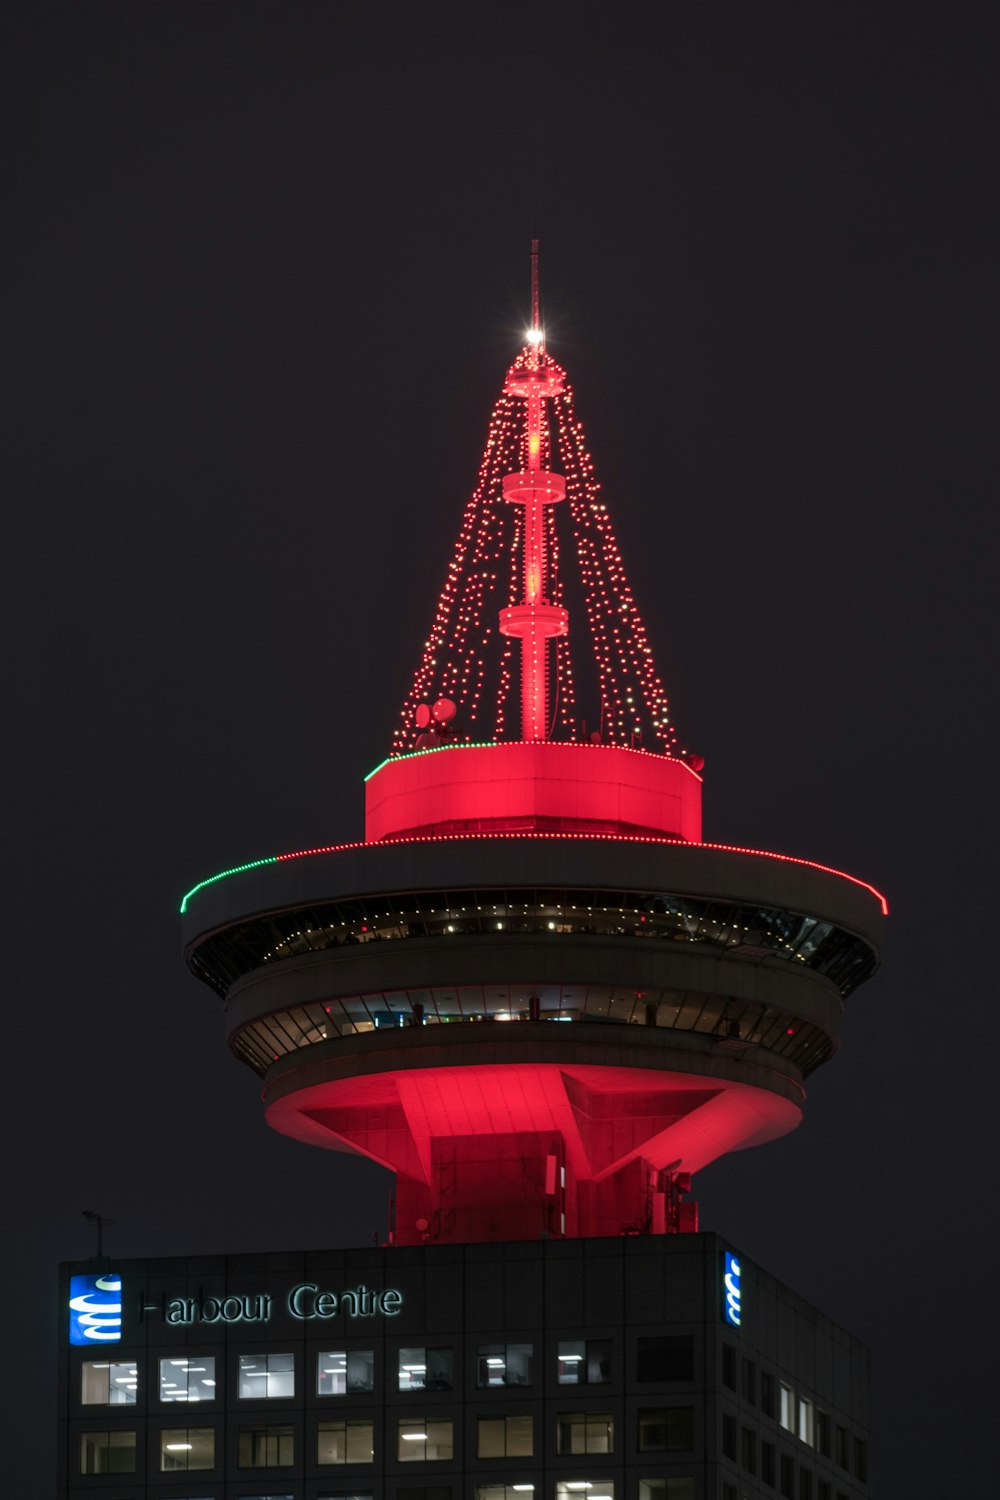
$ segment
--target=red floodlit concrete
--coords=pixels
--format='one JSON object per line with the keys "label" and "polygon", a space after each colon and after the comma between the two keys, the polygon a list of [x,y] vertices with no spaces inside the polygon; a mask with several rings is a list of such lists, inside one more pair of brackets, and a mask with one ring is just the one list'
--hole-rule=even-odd
{"label": "red floodlit concrete", "polygon": [[616,746],[547,742],[448,747],[386,762],[366,783],[366,840],[373,842],[413,834],[440,835],[464,831],[574,831],[655,834],[697,843],[701,840],[701,779],[684,761]]}
{"label": "red floodlit concrete", "polygon": [[728,1152],[774,1140],[796,1127],[801,1117],[800,1103],[768,1089],[726,1078],[675,1071],[587,1064],[506,1063],[499,1065],[406,1068],[297,1086],[294,1074],[265,1087],[266,1118],[272,1127],[303,1142],[363,1155],[397,1173],[396,1241],[403,1244],[426,1240],[479,1241],[496,1238],[499,1224],[504,1238],[617,1234],[642,1227],[655,1231],[666,1229],[677,1174],[692,1174]]}

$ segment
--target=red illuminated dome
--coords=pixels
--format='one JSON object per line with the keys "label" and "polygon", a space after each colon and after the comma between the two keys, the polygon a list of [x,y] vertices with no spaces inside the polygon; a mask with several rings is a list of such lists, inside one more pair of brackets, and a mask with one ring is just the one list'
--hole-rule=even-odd
{"label": "red illuminated dome", "polygon": [[366,842],[261,859],[201,883],[184,899],[186,954],[191,969],[224,996],[231,1048],[262,1076],[267,1119],[277,1129],[307,1143],[364,1154],[397,1173],[397,1239],[404,1243],[674,1231],[696,1227],[690,1175],[727,1152],[777,1138],[800,1121],[806,1076],[834,1053],[845,997],[875,970],[885,902],[866,883],[807,861],[701,842],[701,760],[680,747],[563,372],[547,353],[538,312],[537,256],[532,248],[533,325],[493,411],[485,453],[430,632],[389,756],[366,780]]}

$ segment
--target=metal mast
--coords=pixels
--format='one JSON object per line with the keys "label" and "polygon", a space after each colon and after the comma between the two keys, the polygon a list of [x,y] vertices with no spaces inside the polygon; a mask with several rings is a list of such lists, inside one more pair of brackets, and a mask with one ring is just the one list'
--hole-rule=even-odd
{"label": "metal mast", "polygon": [[522,601],[500,611],[499,632],[521,640],[521,720],[523,741],[544,741],[549,731],[548,640],[568,633],[568,610],[550,603],[546,597],[547,559],[545,507],[565,499],[565,479],[550,470],[546,401],[563,391],[562,375],[546,359],[539,313],[538,240],[531,241],[532,322],[525,357],[512,368],[506,383],[506,392],[526,401],[526,468],[503,477],[502,488],[505,501],[523,506],[522,541]]}

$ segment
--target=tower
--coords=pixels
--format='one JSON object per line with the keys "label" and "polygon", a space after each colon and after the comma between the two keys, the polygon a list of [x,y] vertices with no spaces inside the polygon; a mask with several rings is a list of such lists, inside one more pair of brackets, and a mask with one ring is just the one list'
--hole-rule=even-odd
{"label": "tower", "polygon": [[532,247],[532,323],[492,413],[485,451],[430,630],[387,759],[366,778],[365,841],[265,858],[199,883],[182,903],[187,964],[223,997],[231,1049],[261,1076],[268,1123],[304,1143],[363,1154],[396,1173],[395,1243],[414,1244],[678,1232],[698,1227],[691,1177],[722,1154],[775,1140],[800,1122],[807,1076],[835,1053],[845,998],[875,970],[885,902],[866,882],[800,858],[702,841],[702,761],[679,742],[564,371],[548,353],[540,317],[537,242]]}
{"label": "tower", "polygon": [[545,350],[533,246],[531,327],[494,408],[482,465],[388,757],[366,778],[365,841],[262,858],[202,881],[183,899],[185,953],[191,969],[223,997],[231,1049],[259,1075],[269,1124],[306,1144],[365,1155],[396,1173],[396,1207],[389,1245],[66,1264],[60,1285],[60,1500],[520,1500],[868,1500],[868,1363],[865,1348],[715,1234],[698,1231],[691,1176],[726,1152],[769,1142],[800,1122],[807,1076],[834,1053],[845,997],[874,971],[885,902],[865,882],[800,858],[702,841],[702,762],[678,738],[563,370]]}

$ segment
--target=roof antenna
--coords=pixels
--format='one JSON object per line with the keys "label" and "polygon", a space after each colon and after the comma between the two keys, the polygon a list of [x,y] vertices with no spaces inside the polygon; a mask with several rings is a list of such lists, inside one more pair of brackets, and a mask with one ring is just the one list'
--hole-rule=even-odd
{"label": "roof antenna", "polygon": [[539,243],[538,239],[531,239],[531,334],[530,341],[537,349],[544,346],[544,338],[540,320],[539,295]]}
{"label": "roof antenna", "polygon": [[114,1225],[116,1221],[89,1210],[82,1210],[82,1216],[95,1225],[97,1236],[97,1254],[99,1258],[103,1257],[103,1230],[106,1225]]}

